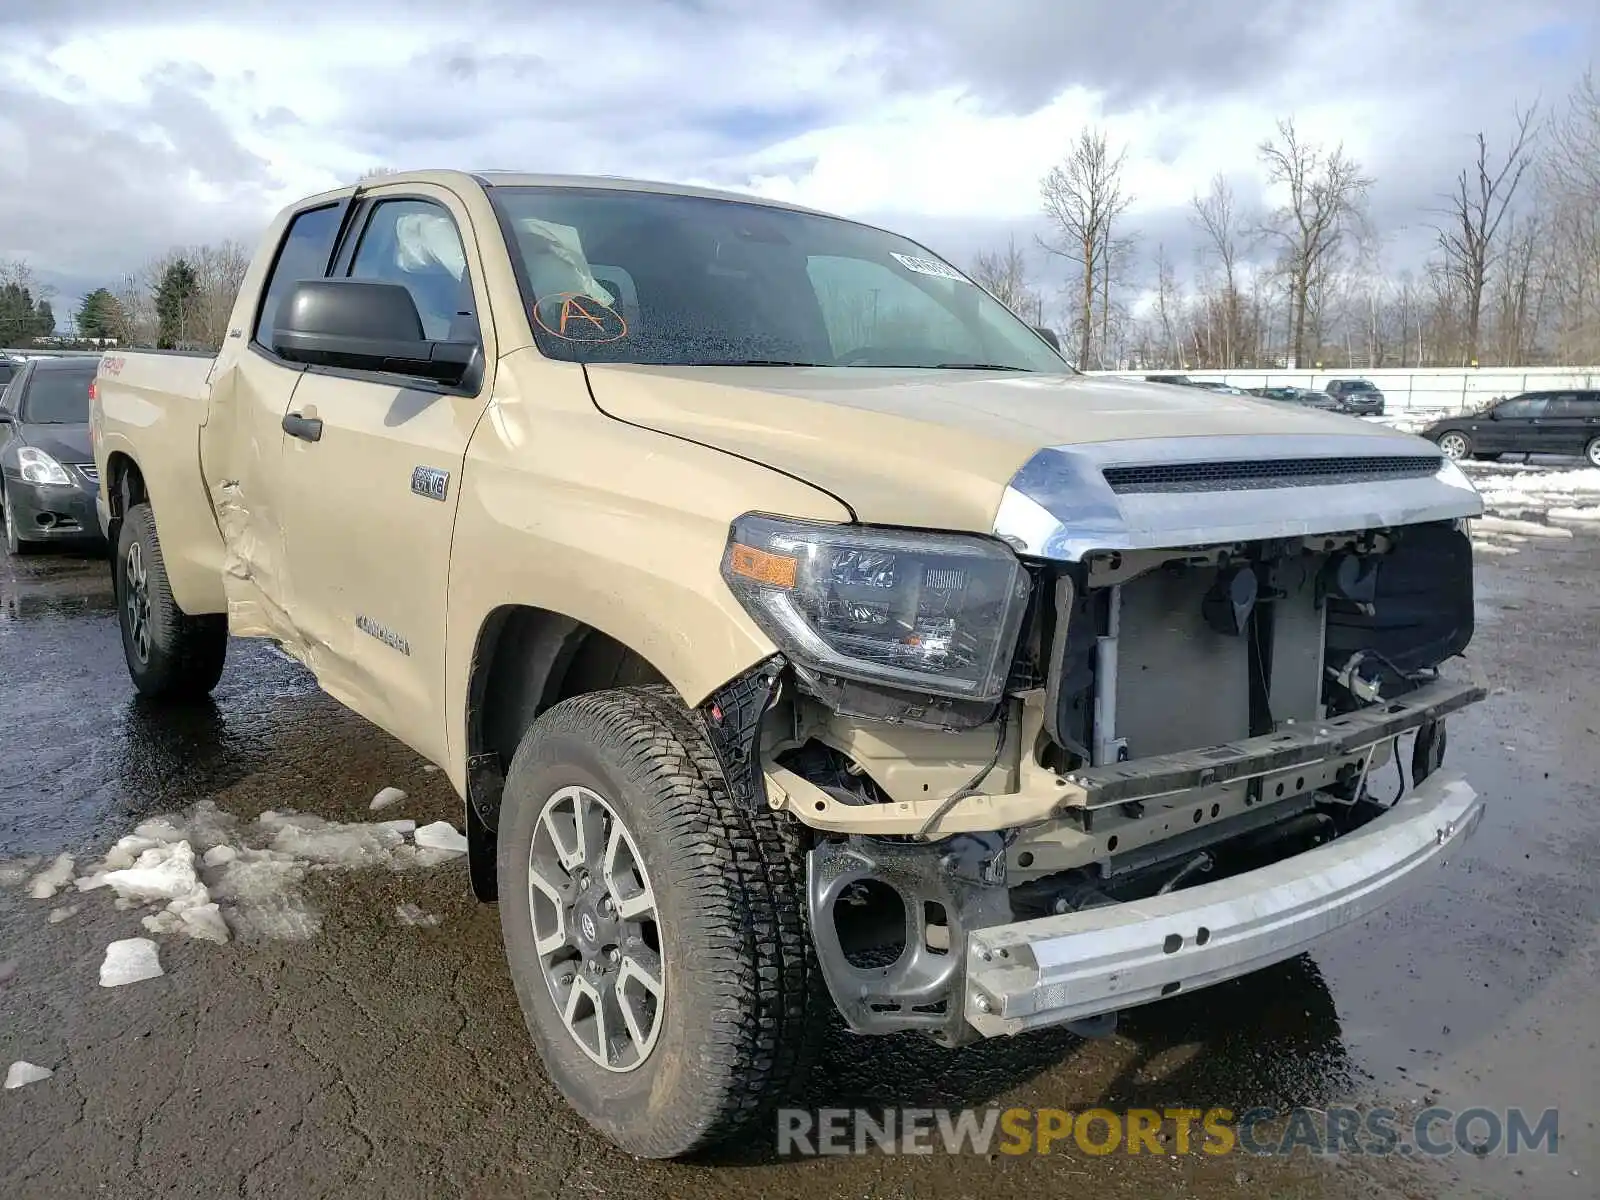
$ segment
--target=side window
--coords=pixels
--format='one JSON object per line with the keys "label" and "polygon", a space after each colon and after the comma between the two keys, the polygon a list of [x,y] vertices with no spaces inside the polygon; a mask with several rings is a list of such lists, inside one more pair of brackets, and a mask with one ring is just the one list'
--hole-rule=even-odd
{"label": "side window", "polygon": [[376,203],[363,231],[349,271],[350,277],[398,284],[407,288],[416,304],[426,339],[475,343],[480,337],[470,276],[466,270],[463,242],[449,211],[434,202],[415,199],[395,199]]}
{"label": "side window", "polygon": [[1499,419],[1526,419],[1543,415],[1549,401],[1543,397],[1523,397],[1506,401],[1497,407],[1496,413]]}
{"label": "side window", "polygon": [[1573,394],[1562,394],[1551,397],[1545,415],[1552,418],[1576,416],[1580,415],[1578,397]]}
{"label": "side window", "polygon": [[340,221],[340,209],[336,204],[300,212],[291,221],[267,281],[254,332],[254,342],[270,348],[274,322],[279,305],[294,284],[309,279],[321,279],[324,275]]}

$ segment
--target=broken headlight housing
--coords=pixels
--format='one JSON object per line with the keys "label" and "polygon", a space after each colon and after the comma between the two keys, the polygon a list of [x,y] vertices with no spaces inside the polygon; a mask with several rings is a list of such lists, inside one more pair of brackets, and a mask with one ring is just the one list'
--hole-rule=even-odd
{"label": "broken headlight housing", "polygon": [[970,701],[993,702],[1003,694],[1029,594],[1030,577],[1008,547],[981,537],[809,523],[748,514],[734,522],[722,566],[723,577],[749,614],[797,667],[811,672]]}

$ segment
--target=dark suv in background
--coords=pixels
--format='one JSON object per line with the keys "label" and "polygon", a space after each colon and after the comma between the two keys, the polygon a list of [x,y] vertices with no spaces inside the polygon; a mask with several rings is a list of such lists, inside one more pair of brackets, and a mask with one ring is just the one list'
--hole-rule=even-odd
{"label": "dark suv in background", "polygon": [[1454,460],[1469,458],[1493,461],[1505,453],[1581,455],[1594,467],[1600,467],[1600,391],[1567,389],[1528,393],[1499,401],[1483,411],[1444,418],[1421,431],[1421,435],[1437,443],[1446,456]]}
{"label": "dark suv in background", "polygon": [[1363,379],[1337,379],[1329,382],[1324,391],[1337,402],[1337,410],[1355,415],[1385,415],[1385,399],[1382,392],[1372,383]]}

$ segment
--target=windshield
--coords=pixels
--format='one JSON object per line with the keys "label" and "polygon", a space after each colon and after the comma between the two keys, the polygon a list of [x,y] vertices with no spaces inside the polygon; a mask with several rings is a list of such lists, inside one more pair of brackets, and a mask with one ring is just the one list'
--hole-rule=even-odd
{"label": "windshield", "polygon": [[21,421],[30,424],[87,424],[89,417],[89,386],[95,376],[96,364],[92,363],[83,369],[35,369],[22,400]]}
{"label": "windshield", "polygon": [[547,356],[570,361],[673,365],[795,365],[849,367],[980,367],[1057,373],[1071,369],[1031,328],[953,268],[909,240],[844,220],[719,199],[599,188],[494,187],[490,190],[513,254],[539,347]]}

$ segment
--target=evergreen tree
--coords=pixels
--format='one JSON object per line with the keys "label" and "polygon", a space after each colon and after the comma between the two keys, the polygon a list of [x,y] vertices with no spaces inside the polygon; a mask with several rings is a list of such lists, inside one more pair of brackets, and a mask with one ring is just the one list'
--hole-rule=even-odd
{"label": "evergreen tree", "polygon": [[199,282],[195,270],[185,259],[179,258],[165,269],[156,291],[155,304],[158,320],[157,347],[163,349],[174,349],[187,339],[188,329],[199,294]]}

